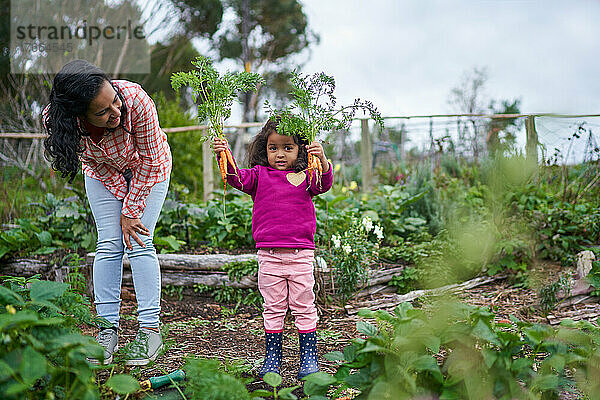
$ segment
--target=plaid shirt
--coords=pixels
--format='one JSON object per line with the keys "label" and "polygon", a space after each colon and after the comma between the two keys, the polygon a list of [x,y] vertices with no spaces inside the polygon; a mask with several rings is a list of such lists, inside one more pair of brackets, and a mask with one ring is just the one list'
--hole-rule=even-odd
{"label": "plaid shirt", "polygon": [[[82,138],[83,153],[81,155],[83,173],[87,176],[102,181],[106,188],[118,199],[123,201],[122,215],[131,218],[140,218],[145,208],[145,200],[154,184],[169,179],[172,165],[171,153],[166,134],[160,129],[157,111],[154,103],[148,94],[138,84],[123,80],[113,80],[113,85],[118,88],[125,101],[127,108],[127,114],[122,116],[124,125],[131,133],[126,132],[120,125],[114,132],[107,132],[96,145],[88,135]],[[126,169],[130,169],[133,173],[129,188],[123,174]]]}

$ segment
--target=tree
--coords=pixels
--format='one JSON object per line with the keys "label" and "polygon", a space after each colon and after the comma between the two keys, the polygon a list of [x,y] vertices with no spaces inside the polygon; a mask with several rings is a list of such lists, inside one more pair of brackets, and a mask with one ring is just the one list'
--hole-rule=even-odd
{"label": "tree", "polygon": [[[318,42],[319,38],[308,26],[308,22],[301,5],[298,0],[227,0],[228,8],[234,12],[237,17],[236,22],[225,27],[223,34],[218,37],[218,48],[221,59],[234,59],[246,70],[259,72],[266,78],[266,87],[280,87],[285,94],[290,90],[282,82],[287,82],[291,68],[290,62],[291,56],[296,55],[309,48],[312,43]],[[257,114],[258,96],[266,94],[264,90],[253,95],[247,94],[244,99],[244,108],[243,121],[256,120]],[[254,110],[254,116],[249,115]]]}
{"label": "tree", "polygon": [[[516,143],[516,131],[522,126],[522,121],[517,118],[496,118],[490,120],[486,126],[487,131],[486,144],[489,155],[498,152],[502,153],[506,150],[508,150]],[[520,114],[520,109],[521,99],[514,99],[512,100],[490,101],[489,109],[492,114]]]}
{"label": "tree", "polygon": [[[489,77],[486,67],[474,67],[473,69],[463,74],[459,84],[450,91],[448,102],[457,113],[476,114],[519,114],[521,99],[505,100],[488,99],[485,89]],[[485,150],[490,154],[500,150],[504,150],[514,145],[516,137],[515,132],[519,125],[519,120],[515,118],[494,119],[485,123],[481,123],[481,118],[469,117],[466,124],[459,124],[459,142],[456,147],[471,154],[476,161]]]}

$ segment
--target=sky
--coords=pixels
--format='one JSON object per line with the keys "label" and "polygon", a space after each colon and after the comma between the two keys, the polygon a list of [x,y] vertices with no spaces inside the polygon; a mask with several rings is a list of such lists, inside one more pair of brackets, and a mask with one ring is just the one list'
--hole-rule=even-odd
{"label": "sky", "polygon": [[485,67],[488,72],[487,93],[490,98],[522,98],[522,112],[593,113],[600,113],[600,79],[596,76],[600,69],[600,0],[582,0],[559,1],[547,0],[444,0],[440,1],[424,0],[415,1],[401,0],[302,0],[311,28],[322,37],[320,43],[313,47],[310,59],[303,69],[307,72],[323,71],[336,77],[338,97],[347,101],[357,97],[368,98],[377,104],[384,115],[404,115],[448,113],[454,111],[448,103],[449,92],[468,70]]}
{"label": "sky", "polygon": [[[357,97],[373,101],[384,116],[398,116],[453,113],[457,110],[448,102],[450,92],[468,72],[476,68],[486,68],[488,77],[483,95],[487,99],[521,99],[521,113],[600,114],[600,0],[418,0],[300,0],[308,17],[310,26],[320,37],[320,43],[312,47],[310,56],[303,69],[308,73],[323,71],[335,77],[338,101],[345,105]],[[553,152],[555,147],[561,148],[563,155],[574,161],[582,156],[584,145],[581,140],[570,151],[568,138],[582,121],[589,128],[600,132],[600,118],[578,119],[536,118],[538,134],[547,154]],[[450,124],[435,120],[436,133],[440,136]],[[425,121],[410,120],[417,131],[423,132]],[[524,144],[525,133],[522,127],[517,143]]]}
{"label": "sky", "polygon": [[[474,68],[485,68],[488,77],[483,94],[486,104],[491,100],[521,99],[521,113],[600,114],[600,80],[597,75],[600,70],[600,0],[303,0],[299,0],[308,18],[309,27],[320,36],[320,42],[311,46],[309,52],[300,56],[303,73],[324,72],[335,77],[337,104],[350,104],[356,98],[371,100],[386,117],[453,113],[459,111],[448,102],[450,91]],[[576,119],[536,118],[536,125],[540,140],[551,153],[554,147],[564,147],[570,144],[567,140],[581,122],[600,133],[600,118]],[[446,128],[456,126],[454,121],[434,120],[434,135],[443,135]],[[421,136],[427,120],[410,120],[407,124]],[[518,136],[520,144],[524,144],[525,133],[523,128]],[[240,112],[235,109],[230,122],[235,123]],[[198,48],[205,53],[208,49],[199,42]],[[232,65],[225,62],[222,67],[230,70]],[[584,151],[581,145],[570,153]]]}

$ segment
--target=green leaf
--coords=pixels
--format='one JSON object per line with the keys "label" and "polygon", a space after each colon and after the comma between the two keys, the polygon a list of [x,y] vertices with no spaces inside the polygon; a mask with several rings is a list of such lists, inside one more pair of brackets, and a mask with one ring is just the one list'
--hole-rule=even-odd
{"label": "green leaf", "polygon": [[320,386],[328,386],[334,384],[337,380],[331,375],[322,371],[317,372],[309,375],[304,379],[305,381],[313,383]]}
{"label": "green leaf", "polygon": [[556,370],[556,371],[561,372],[564,370],[565,366],[565,361],[566,361],[564,357],[558,354],[556,354],[551,357],[546,359],[543,363],[550,366]]}
{"label": "green leaf", "polygon": [[254,398],[259,397],[272,397],[273,393],[273,392],[262,389],[258,389],[253,391],[250,393],[250,396]]}
{"label": "green leaf", "polygon": [[547,338],[552,331],[552,328],[545,328],[539,325],[534,325],[531,327],[523,330],[527,338],[535,345],[540,344],[543,340]]}
{"label": "green leaf", "polygon": [[50,254],[54,253],[57,249],[56,247],[49,246],[51,247],[41,247],[34,252],[34,254],[42,255],[43,254]]}
{"label": "green leaf", "polygon": [[15,372],[11,366],[7,364],[4,360],[0,359],[0,382],[1,382],[5,380],[15,373]]}
{"label": "green leaf", "polygon": [[472,331],[472,333],[474,336],[494,344],[500,344],[498,340],[497,336],[490,328],[487,324],[480,319],[477,323]]}
{"label": "green leaf", "polygon": [[519,358],[514,361],[510,367],[511,370],[517,372],[523,372],[523,370],[531,368],[532,364],[531,360],[527,358]]}
{"label": "green leaf", "polygon": [[52,235],[47,231],[43,231],[39,233],[35,233],[39,241],[42,246],[51,246],[52,242]]}
{"label": "green leaf", "polygon": [[22,383],[16,382],[12,382],[8,384],[3,388],[4,395],[9,396],[13,396],[17,394],[21,393],[29,389],[31,387],[28,385],[26,385]]}
{"label": "green leaf", "polygon": [[113,376],[107,380],[106,385],[110,388],[115,392],[119,394],[128,394],[133,393],[139,390],[140,386],[137,380],[130,375],[124,374],[118,374]]}
{"label": "green leaf", "polygon": [[357,329],[358,332],[368,336],[371,337],[376,335],[378,331],[377,329],[378,328],[373,325],[365,321],[358,321],[356,325]]}
{"label": "green leaf", "polygon": [[426,335],[421,338],[422,343],[431,351],[434,353],[438,353],[440,349],[441,344],[441,340],[438,336],[432,335]]}
{"label": "green leaf", "polygon": [[7,313],[3,314],[0,314],[0,332],[4,330],[8,327],[17,326],[19,325],[26,326],[30,323],[38,321],[38,317],[36,313],[29,311],[20,311],[13,315]]}
{"label": "green leaf", "polygon": [[41,301],[53,299],[61,296],[65,292],[68,287],[68,284],[59,282],[47,281],[36,281],[31,284],[30,292],[30,296],[33,301]]}
{"label": "green leaf", "polygon": [[327,353],[322,357],[325,358],[326,360],[333,361],[346,361],[344,357],[344,354],[340,351],[334,351]]}
{"label": "green leaf", "polygon": [[282,383],[282,378],[279,374],[271,372],[267,372],[263,377],[263,381],[272,387],[276,388],[278,386]]}
{"label": "green leaf", "polygon": [[297,396],[296,396],[291,392],[301,386],[292,386],[294,387],[289,387],[282,389],[278,392],[278,397],[283,400],[297,400]]}
{"label": "green leaf", "polygon": [[23,298],[19,295],[13,291],[3,286],[0,286],[0,303],[4,305],[10,304],[13,305],[22,305],[23,303]]}
{"label": "green leaf", "polygon": [[548,390],[554,389],[558,388],[559,384],[559,377],[556,375],[544,375],[542,376],[536,377],[532,383],[533,387],[543,391]]}
{"label": "green leaf", "polygon": [[380,345],[378,345],[370,341],[362,348],[362,349],[357,352],[359,353],[380,352],[388,352],[390,351],[386,348]]}
{"label": "green leaf", "polygon": [[47,368],[47,361],[45,357],[35,350],[29,346],[24,349],[22,357],[23,357],[22,362],[20,368],[20,372],[23,379],[25,383],[32,384],[44,375],[46,374]]}
{"label": "green leaf", "polygon": [[344,358],[347,362],[351,362],[355,360],[357,352],[357,350],[356,345],[348,345],[343,349]]}
{"label": "green leaf", "polygon": [[310,396],[310,399],[316,398],[316,396],[326,396],[329,390],[329,386],[325,386],[316,384],[311,382],[309,378],[312,374],[305,378],[303,389],[305,395]]}
{"label": "green leaf", "polygon": [[419,371],[427,371],[431,373],[436,381],[442,384],[443,380],[443,377],[439,367],[436,360],[433,356],[423,355],[414,360],[411,365],[414,370]]}
{"label": "green leaf", "polygon": [[493,364],[494,364],[498,357],[498,352],[494,351],[496,350],[488,349],[487,348],[482,350],[482,355],[487,368],[491,368]]}

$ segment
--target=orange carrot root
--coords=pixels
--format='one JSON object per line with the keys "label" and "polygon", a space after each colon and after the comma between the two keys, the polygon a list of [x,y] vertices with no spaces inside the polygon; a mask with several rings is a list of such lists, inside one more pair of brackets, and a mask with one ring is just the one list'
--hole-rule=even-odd
{"label": "orange carrot root", "polygon": [[227,159],[226,153],[225,151],[221,151],[219,155],[219,161],[218,159],[221,177],[224,184],[226,184],[227,180]]}
{"label": "orange carrot root", "polygon": [[237,168],[235,163],[231,152],[229,148],[228,146],[225,153],[226,153],[227,162],[231,165],[237,175]]}

